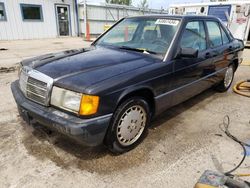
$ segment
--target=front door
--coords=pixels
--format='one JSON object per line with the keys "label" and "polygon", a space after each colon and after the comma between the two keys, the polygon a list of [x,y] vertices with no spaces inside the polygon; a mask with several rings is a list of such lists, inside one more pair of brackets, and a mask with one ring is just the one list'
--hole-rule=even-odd
{"label": "front door", "polygon": [[198,50],[198,57],[194,58],[184,57],[180,57],[173,60],[174,66],[174,78],[172,82],[172,90],[175,91],[174,98],[172,102],[174,106],[175,105],[183,101],[184,101],[193,96],[208,88],[212,84],[205,79],[213,72],[215,68],[212,64],[212,58],[209,53],[209,49],[207,47],[206,35],[204,21],[191,21],[187,23],[182,35],[179,46],[179,49],[189,49],[189,48]]}
{"label": "front door", "polygon": [[70,21],[69,10],[69,6],[61,5],[56,5],[57,24],[58,28],[58,32],[59,36],[69,36],[70,34]]}

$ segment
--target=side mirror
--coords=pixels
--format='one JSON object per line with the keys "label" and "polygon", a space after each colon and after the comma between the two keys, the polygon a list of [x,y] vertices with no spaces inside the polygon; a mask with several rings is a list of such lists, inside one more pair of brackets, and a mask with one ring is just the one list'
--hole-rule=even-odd
{"label": "side mirror", "polygon": [[244,49],[245,45],[244,46],[244,41],[240,39],[236,39],[239,43],[240,44],[239,48],[242,49]]}
{"label": "side mirror", "polygon": [[193,58],[197,58],[198,56],[198,50],[197,49],[189,48],[180,48],[179,57]]}

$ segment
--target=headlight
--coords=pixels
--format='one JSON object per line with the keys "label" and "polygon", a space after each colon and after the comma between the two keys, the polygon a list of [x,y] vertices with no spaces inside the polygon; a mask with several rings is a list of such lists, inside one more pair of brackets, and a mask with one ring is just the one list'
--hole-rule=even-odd
{"label": "headlight", "polygon": [[18,78],[20,78],[20,76],[22,69],[22,65],[20,64],[17,66]]}
{"label": "headlight", "polygon": [[70,111],[77,113],[79,111],[81,98],[81,94],[67,90],[57,87],[53,87],[51,99],[51,104],[53,105],[64,109]]}
{"label": "headlight", "polygon": [[91,115],[96,113],[98,109],[99,102],[99,98],[98,96],[94,96],[86,95],[68,90],[57,87],[54,86],[52,90],[51,103],[53,105],[66,110],[81,115]]}

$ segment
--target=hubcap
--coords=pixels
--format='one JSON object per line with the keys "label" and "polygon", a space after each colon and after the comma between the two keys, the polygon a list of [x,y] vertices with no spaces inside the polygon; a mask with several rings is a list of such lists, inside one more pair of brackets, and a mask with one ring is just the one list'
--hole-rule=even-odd
{"label": "hubcap", "polygon": [[229,66],[225,74],[224,83],[225,88],[229,87],[233,79],[233,69],[230,65],[230,68]]}
{"label": "hubcap", "polygon": [[147,119],[145,109],[138,105],[135,105],[126,110],[119,120],[117,130],[117,138],[120,144],[124,146],[128,146],[132,144],[138,140],[143,132],[144,129],[146,124]]}

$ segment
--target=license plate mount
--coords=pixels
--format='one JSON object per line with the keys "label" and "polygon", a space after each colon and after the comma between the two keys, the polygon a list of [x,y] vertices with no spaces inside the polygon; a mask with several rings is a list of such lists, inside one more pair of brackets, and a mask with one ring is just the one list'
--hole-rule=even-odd
{"label": "license plate mount", "polygon": [[20,114],[24,121],[29,125],[31,124],[31,118],[27,110],[20,108],[18,108]]}

